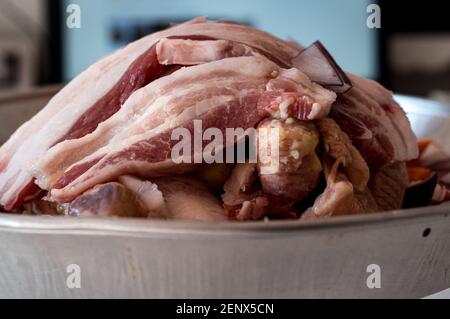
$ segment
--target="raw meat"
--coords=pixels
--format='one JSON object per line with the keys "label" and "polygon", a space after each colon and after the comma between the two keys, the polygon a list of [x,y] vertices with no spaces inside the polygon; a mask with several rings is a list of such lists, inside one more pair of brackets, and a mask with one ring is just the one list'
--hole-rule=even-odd
{"label": "raw meat", "polygon": [[148,213],[144,205],[139,201],[134,193],[122,185],[116,182],[112,182],[104,184],[96,185],[95,187],[81,195],[69,204],[68,209],[68,215],[73,216],[83,216],[87,217],[92,216],[110,216],[133,217],[147,217]]}
{"label": "raw meat", "polygon": [[328,118],[324,118],[316,122],[318,128],[320,132],[324,149],[326,153],[341,164],[346,175],[357,190],[361,192],[365,190],[370,177],[369,167],[359,151],[354,147],[350,139],[332,119]]}
{"label": "raw meat", "polygon": [[[33,165],[35,176],[40,187],[51,191],[51,198],[60,201],[68,201],[96,184],[110,181],[124,174],[132,174],[146,177],[163,176],[177,172],[182,173],[192,169],[194,163],[176,164],[172,156],[172,148],[180,142],[172,137],[174,130],[182,128],[194,136],[194,120],[201,120],[203,132],[210,127],[221,130],[225,137],[225,128],[240,128],[245,129],[255,127],[263,118],[268,117],[277,104],[281,108],[302,99],[307,96],[319,107],[329,109],[335,98],[335,94],[312,83],[297,69],[282,69],[264,57],[237,57],[200,65],[177,71],[170,75],[155,81],[131,96],[118,113],[103,123],[91,134],[79,139],[62,142],[48,151],[44,158]],[[280,84],[275,87],[271,84],[281,79],[285,84],[282,88]],[[191,159],[197,156],[195,145],[192,145]],[[309,120],[310,113],[306,112],[304,120]],[[326,113],[319,112],[315,114],[325,117]],[[288,100],[283,98],[289,94]],[[238,136],[238,140],[244,136]]]}
{"label": "raw meat", "polygon": [[336,121],[344,132],[349,136],[353,143],[360,151],[370,167],[380,167],[386,164],[396,161],[404,161],[417,158],[418,154],[417,140],[412,130],[409,122],[404,112],[394,100],[391,93],[377,83],[373,81],[349,75],[354,87],[348,92],[339,96],[330,113],[330,117]]}
{"label": "raw meat", "polygon": [[[300,45],[278,39],[266,33],[234,23],[208,21],[203,17],[142,38],[96,63],[61,90],[40,113],[20,128],[0,150],[0,205],[9,212],[49,191],[48,198],[60,202],[69,202],[87,196],[94,197],[102,189],[119,189],[118,179],[137,195],[149,200],[147,209],[158,215],[165,212],[151,206],[161,206],[161,193],[156,205],[152,196],[158,194],[151,183],[127,175],[151,178],[186,173],[198,167],[198,163],[191,160],[206,155],[207,140],[200,143],[200,151],[193,142],[186,157],[175,163],[172,152],[179,142],[172,137],[180,128],[194,136],[197,121],[202,121],[201,133],[212,127],[223,133],[228,128],[254,128],[267,117],[278,121],[315,121],[320,132],[327,159],[331,161],[327,175],[328,187],[315,206],[319,215],[337,214],[346,207],[354,211],[373,206],[372,192],[382,207],[394,207],[398,204],[385,199],[377,178],[391,178],[383,171],[418,156],[416,140],[406,116],[387,90],[375,82],[348,75],[353,87],[347,92],[338,96],[309,79],[303,72],[293,67],[293,60],[303,49]],[[275,174],[268,176],[259,175],[261,189],[254,189],[254,180],[248,180],[250,170],[242,169],[242,176],[234,175],[229,180],[224,197],[225,206],[233,211],[237,220],[259,219],[268,214],[283,213],[287,216],[295,216],[293,201],[301,201],[316,184],[321,169],[314,151],[307,156],[299,154],[302,163],[290,162],[282,163],[283,176]],[[234,141],[222,141],[216,153],[245,138],[244,134],[237,134]],[[376,174],[369,184],[371,191],[366,187],[369,176],[369,166]],[[343,199],[351,199],[350,205],[332,206]],[[293,175],[308,176],[307,182],[301,184]],[[400,167],[393,172],[402,175]],[[290,172],[291,165],[297,169]],[[325,198],[332,198],[327,204]]]}
{"label": "raw meat", "polygon": [[402,204],[406,188],[408,186],[409,182],[407,173],[405,163],[401,162],[396,162],[380,168],[377,172],[373,172],[369,186],[370,189],[379,207],[383,210],[391,210],[400,209]]}
{"label": "raw meat", "polygon": [[21,127],[0,150],[0,205],[7,210],[11,210],[38,196],[42,192],[33,182],[33,177],[27,166],[44,156],[48,149],[63,140],[79,138],[93,131],[97,125],[119,110],[132,92],[167,73],[156,57],[156,45],[159,40],[169,37],[196,38],[200,37],[226,40],[241,43],[262,52],[281,65],[289,65],[290,60],[297,54],[298,50],[295,46],[258,30],[235,24],[210,22],[202,17],[194,20],[148,36],[133,43],[96,63],[61,90],[38,115]]}
{"label": "raw meat", "polygon": [[[258,149],[260,161],[258,163],[258,167],[259,179],[264,193],[284,198],[293,201],[298,202],[304,199],[317,186],[320,174],[322,171],[322,166],[316,153],[316,149],[319,144],[319,134],[314,124],[309,122],[304,122],[290,118],[286,120],[267,119],[260,123],[258,129],[277,129],[279,133],[277,145],[273,145],[273,135],[269,136],[262,134],[257,136],[262,136],[258,141]],[[277,156],[265,155],[275,148],[279,150]],[[268,160],[264,160],[267,156]]]}

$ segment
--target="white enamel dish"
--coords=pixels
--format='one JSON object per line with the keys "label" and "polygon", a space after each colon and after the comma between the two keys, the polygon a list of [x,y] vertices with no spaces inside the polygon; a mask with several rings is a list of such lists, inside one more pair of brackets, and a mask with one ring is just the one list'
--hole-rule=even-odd
{"label": "white enamel dish", "polygon": [[[450,205],[415,209],[310,222],[286,221],[212,224],[126,219],[83,219],[59,217],[40,217],[0,214],[0,297],[7,298],[211,298],[282,298],[351,297],[360,298],[401,297],[412,298],[423,297],[450,287]],[[397,99],[407,112],[417,135],[442,141],[450,148],[450,109],[431,101],[397,95]],[[35,92],[0,98],[0,143],[4,142],[14,129],[46,103],[56,89],[46,89]],[[370,289],[367,284],[369,265],[379,265],[381,287]],[[76,288],[77,282],[72,275],[77,275],[79,269],[81,288]]]}

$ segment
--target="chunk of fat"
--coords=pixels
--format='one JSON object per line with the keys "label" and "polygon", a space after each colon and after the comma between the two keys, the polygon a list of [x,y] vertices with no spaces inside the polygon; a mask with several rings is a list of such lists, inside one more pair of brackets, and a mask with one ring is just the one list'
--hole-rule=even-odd
{"label": "chunk of fat", "polygon": [[164,65],[193,65],[211,62],[221,60],[228,57],[247,56],[260,56],[261,54],[247,45],[227,40],[198,40],[165,38],[160,40],[156,46],[158,61]]}
{"label": "chunk of fat", "polygon": [[227,220],[227,215],[222,206],[220,200],[210,193],[206,186],[201,182],[190,176],[173,176],[154,179],[154,181],[163,194],[167,208],[166,218],[176,220],[199,221],[211,222],[216,221],[223,221]]}
{"label": "chunk of fat", "polygon": [[166,208],[163,195],[156,184],[151,183],[150,181],[142,180],[136,177],[128,175],[125,175],[118,178],[119,182],[129,189],[134,192],[138,199],[142,202],[149,213],[149,217],[164,217],[166,214]]}

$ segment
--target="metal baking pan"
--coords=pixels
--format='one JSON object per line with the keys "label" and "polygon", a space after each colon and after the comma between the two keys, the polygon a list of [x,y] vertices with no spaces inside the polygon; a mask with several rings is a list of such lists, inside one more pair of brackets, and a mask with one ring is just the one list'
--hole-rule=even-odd
{"label": "metal baking pan", "polygon": [[[423,297],[450,287],[450,204],[440,206],[306,222],[286,221],[211,224],[128,219],[100,218],[79,219],[75,218],[18,216],[0,213],[0,297],[7,298],[263,298],[330,298],[334,297],[373,298],[414,298]],[[408,113],[415,131],[419,137],[435,138],[450,148],[450,109],[430,101],[397,95],[398,100]],[[51,89],[0,99],[0,141],[4,141],[15,127],[43,105],[55,91]]]}

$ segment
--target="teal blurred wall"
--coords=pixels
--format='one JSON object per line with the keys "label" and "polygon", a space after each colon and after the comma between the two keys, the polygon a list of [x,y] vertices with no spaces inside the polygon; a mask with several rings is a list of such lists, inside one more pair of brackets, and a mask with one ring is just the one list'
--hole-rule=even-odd
{"label": "teal blurred wall", "polygon": [[367,5],[375,1],[365,0],[230,0],[225,1],[205,0],[84,0],[65,0],[65,7],[70,3],[80,4],[82,23],[81,29],[68,29],[64,24],[64,79],[69,80],[101,57],[115,49],[117,44],[112,41],[111,30],[113,25],[122,21],[176,20],[198,16],[207,16],[214,18],[234,19],[247,22],[254,26],[272,33],[282,38],[292,38],[306,45],[319,39],[327,46],[341,66],[347,70],[356,74],[373,78],[377,77],[377,31],[366,28],[366,20],[369,15],[366,11]]}

